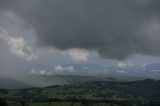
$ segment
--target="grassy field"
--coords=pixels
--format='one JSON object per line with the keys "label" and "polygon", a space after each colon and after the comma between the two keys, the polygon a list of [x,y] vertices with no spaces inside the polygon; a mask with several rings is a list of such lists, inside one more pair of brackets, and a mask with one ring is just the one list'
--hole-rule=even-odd
{"label": "grassy field", "polygon": [[[10,90],[4,89],[0,89],[0,98],[2,98],[6,101],[11,101],[13,102],[8,102],[8,106],[91,106],[89,105],[82,105],[84,101],[83,100],[87,101],[88,102],[92,102],[92,106],[124,106],[125,103],[126,105],[127,106],[160,106],[160,81],[156,81],[147,79],[149,80],[138,81],[128,82],[105,82],[101,81],[95,82],[88,82],[79,84],[69,85],[64,85],[62,86],[56,85],[48,87],[40,88],[20,89],[14,89]],[[21,101],[26,101],[26,105],[22,105]],[[120,105],[115,105],[115,104],[119,104]]]}
{"label": "grassy field", "polygon": [[[75,103],[71,102],[35,102],[37,103],[33,102],[35,103],[26,103],[25,106],[87,106],[85,105],[83,105],[79,102],[73,102]],[[119,106],[120,105],[105,103],[92,103],[92,105],[91,104],[86,105],[88,106]],[[21,106],[21,104],[17,102],[18,103],[14,102],[10,102],[9,101],[8,106]]]}

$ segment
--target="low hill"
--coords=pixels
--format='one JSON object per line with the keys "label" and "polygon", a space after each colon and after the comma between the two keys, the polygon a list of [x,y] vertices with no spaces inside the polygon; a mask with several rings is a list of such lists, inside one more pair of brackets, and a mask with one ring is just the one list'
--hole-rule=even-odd
{"label": "low hill", "polygon": [[15,79],[9,78],[4,78],[0,77],[0,89],[14,89],[23,88],[27,88],[34,87],[30,85]]}

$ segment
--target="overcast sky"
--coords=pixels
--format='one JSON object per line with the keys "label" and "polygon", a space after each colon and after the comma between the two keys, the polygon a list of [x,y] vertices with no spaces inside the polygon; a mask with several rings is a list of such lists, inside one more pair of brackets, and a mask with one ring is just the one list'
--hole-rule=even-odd
{"label": "overcast sky", "polygon": [[53,71],[56,66],[60,66],[62,64],[96,64],[105,66],[108,65],[115,65],[132,64],[133,66],[156,63],[160,62],[160,1],[158,0],[0,0],[0,73],[8,73],[21,71],[22,73],[34,69],[34,67],[42,66],[47,67],[53,67]]}

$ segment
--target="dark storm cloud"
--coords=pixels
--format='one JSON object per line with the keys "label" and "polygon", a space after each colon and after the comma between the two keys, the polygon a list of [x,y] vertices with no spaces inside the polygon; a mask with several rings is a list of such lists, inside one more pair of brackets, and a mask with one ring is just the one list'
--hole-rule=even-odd
{"label": "dark storm cloud", "polygon": [[160,44],[159,46],[160,38],[160,23],[158,23],[160,18],[160,4],[159,0],[97,0],[0,0],[0,6],[1,10],[6,10],[14,12],[26,20],[27,22],[32,24],[37,34],[38,43],[42,46],[48,46],[55,47],[59,49],[64,50],[72,48],[82,48],[90,50],[97,50],[101,56],[109,58],[122,59],[127,57],[132,54],[156,55],[154,56],[160,55]]}

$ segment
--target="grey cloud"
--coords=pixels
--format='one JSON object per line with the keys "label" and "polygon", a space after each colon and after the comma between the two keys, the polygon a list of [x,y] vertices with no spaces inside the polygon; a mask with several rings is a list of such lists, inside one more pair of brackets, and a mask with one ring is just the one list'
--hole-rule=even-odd
{"label": "grey cloud", "polygon": [[160,55],[160,47],[158,42],[160,42],[160,30],[160,24],[157,24],[157,30],[151,27],[160,21],[160,2],[157,0],[153,1],[153,0],[97,0],[11,0],[0,0],[0,6],[1,10],[6,10],[13,11],[21,17],[28,23],[30,23],[35,30],[37,35],[38,44],[42,46],[48,46],[55,47],[59,49],[64,50],[74,48],[78,48],[92,50],[97,50],[101,56],[109,58],[123,59],[133,54],[140,54],[158,56]]}

